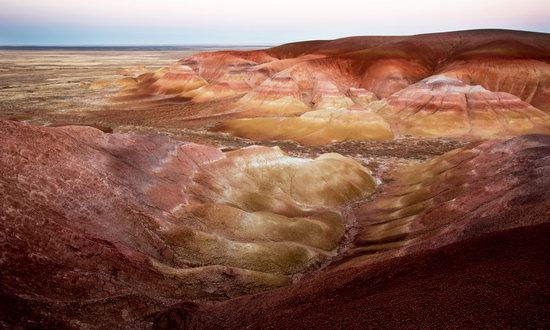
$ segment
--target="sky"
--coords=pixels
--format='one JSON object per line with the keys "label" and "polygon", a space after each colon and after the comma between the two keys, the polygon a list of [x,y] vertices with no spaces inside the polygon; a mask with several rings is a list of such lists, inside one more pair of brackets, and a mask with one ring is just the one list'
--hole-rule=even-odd
{"label": "sky", "polygon": [[109,0],[0,0],[0,45],[54,45],[58,46],[95,45],[272,45],[301,40],[328,39],[357,35],[401,35],[483,28],[498,28],[535,31],[550,33],[550,0],[336,0],[332,1],[316,0]]}

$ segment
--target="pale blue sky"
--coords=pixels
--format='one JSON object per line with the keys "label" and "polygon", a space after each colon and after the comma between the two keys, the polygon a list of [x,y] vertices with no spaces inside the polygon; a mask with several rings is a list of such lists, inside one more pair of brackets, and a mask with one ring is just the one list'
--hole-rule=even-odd
{"label": "pale blue sky", "polygon": [[550,32],[550,0],[463,0],[447,1],[425,0],[342,0],[333,1],[313,0],[267,0],[263,1],[241,0],[224,1],[204,0],[192,1],[180,0],[0,0],[0,45],[174,45],[197,44],[278,44],[297,40],[328,39],[354,35],[400,35],[480,28],[502,28]]}

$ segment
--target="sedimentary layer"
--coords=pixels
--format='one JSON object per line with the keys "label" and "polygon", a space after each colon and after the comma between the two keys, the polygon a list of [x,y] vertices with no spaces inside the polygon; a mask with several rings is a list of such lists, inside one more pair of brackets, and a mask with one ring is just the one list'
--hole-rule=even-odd
{"label": "sedimentary layer", "polygon": [[229,120],[217,125],[211,131],[225,132],[254,140],[293,140],[306,145],[316,145],[348,140],[383,140],[393,138],[393,134],[388,123],[379,115],[371,111],[361,110],[320,110],[308,112],[296,117],[265,117]]}
{"label": "sedimentary layer", "polygon": [[155,326],[162,329],[224,326],[229,329],[250,328],[303,328],[313,326],[325,328],[403,328],[414,324],[423,327],[455,327],[462,328],[495,326],[504,328],[525,327],[547,327],[550,323],[548,316],[550,285],[547,257],[549,249],[546,238],[550,232],[550,180],[547,174],[550,163],[550,135],[529,135],[512,139],[473,144],[418,165],[406,166],[396,170],[394,181],[386,185],[374,200],[356,203],[353,212],[357,225],[357,234],[349,250],[335,263],[311,280],[270,292],[238,298],[213,305],[183,304],[156,315]]}
{"label": "sedimentary layer", "polygon": [[529,133],[550,133],[550,114],[536,108],[512,94],[501,92],[492,92],[479,85],[468,85],[459,80],[441,75],[429,77],[402,90],[393,94],[379,104],[371,104],[376,108],[376,112],[389,122],[394,133],[401,135],[428,136],[439,137],[465,136],[490,138],[494,137],[519,135]]}
{"label": "sedimentary layer", "polygon": [[[218,126],[214,131],[226,131],[234,135],[253,139],[292,140],[305,144],[325,143],[350,139],[356,140],[385,139],[402,136],[489,137],[509,136],[550,131],[550,93],[550,38],[547,34],[500,30],[475,30],[400,37],[355,37],[326,41],[294,43],[257,51],[232,51],[197,54],[170,67],[138,77],[137,82],[123,89],[122,94],[142,98],[183,97],[190,98],[189,103],[197,105],[194,112],[180,112],[179,117],[193,119],[220,117],[218,121],[231,120]],[[310,129],[311,120],[302,118],[303,113],[321,110],[372,110],[382,117],[349,115],[358,126],[352,125],[350,121],[328,121],[322,124],[326,128],[317,141],[309,137],[316,129]],[[279,129],[274,131],[255,129],[255,121],[233,122],[238,118],[270,117],[267,121],[258,121],[258,128],[267,123],[289,122],[298,134]],[[341,135],[342,130],[354,131],[372,125],[391,126],[391,133]],[[208,102],[217,102],[214,107],[207,106]],[[347,117],[339,113],[338,118]]]}

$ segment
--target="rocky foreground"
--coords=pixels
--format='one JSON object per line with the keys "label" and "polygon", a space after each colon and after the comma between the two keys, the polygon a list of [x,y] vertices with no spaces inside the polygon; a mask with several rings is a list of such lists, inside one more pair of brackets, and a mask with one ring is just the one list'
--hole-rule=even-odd
{"label": "rocky foreground", "polygon": [[[2,120],[1,197],[1,321],[4,326],[85,328],[90,327],[208,327],[222,324],[228,328],[275,326],[301,327],[313,321],[326,326],[398,325],[405,321],[441,323],[450,306],[462,306],[452,312],[459,325],[493,323],[512,326],[522,321],[536,327],[548,325],[547,311],[550,293],[546,237],[550,220],[549,136],[537,135],[474,144],[421,164],[396,169],[393,182],[386,184],[373,200],[368,198],[376,189],[376,182],[367,169],[353,161],[331,153],[314,160],[291,158],[277,148],[255,147],[223,153],[217,148],[175,141],[167,137],[104,133],[91,127],[43,128]],[[484,301],[495,299],[493,314],[471,316]],[[244,298],[230,299],[238,296],[290,285],[286,288]],[[469,288],[456,294],[458,277]],[[412,313],[419,294],[423,312]],[[226,299],[225,303],[212,305],[203,303]],[[403,317],[390,317],[392,309]],[[321,267],[319,275],[311,276]]]}
{"label": "rocky foreground", "polygon": [[166,137],[107,134],[90,127],[41,128],[8,121],[0,121],[1,153],[1,216],[0,232],[2,244],[1,277],[4,318],[28,315],[32,320],[61,321],[70,326],[93,324],[105,326],[136,319],[181,300],[218,300],[287,285],[292,277],[318,268],[335,257],[350,220],[345,207],[353,201],[367,197],[375,191],[376,183],[368,170],[354,161],[335,154],[325,154],[313,160],[289,157],[278,148],[254,147],[224,153],[214,147],[176,141]]}
{"label": "rocky foreground", "polygon": [[500,140],[476,144],[451,152],[420,165],[401,168],[395,174],[396,180],[386,186],[374,200],[357,202],[353,209],[357,233],[349,249],[325,271],[315,278],[292,286],[262,294],[233,299],[216,305],[183,304],[157,316],[155,323],[159,328],[209,328],[221,325],[227,328],[307,328],[313,326],[321,328],[409,328],[413,326],[435,328],[476,328],[488,326],[502,328],[546,328],[550,323],[550,273],[548,236],[550,232],[550,135],[529,135],[505,141]]}

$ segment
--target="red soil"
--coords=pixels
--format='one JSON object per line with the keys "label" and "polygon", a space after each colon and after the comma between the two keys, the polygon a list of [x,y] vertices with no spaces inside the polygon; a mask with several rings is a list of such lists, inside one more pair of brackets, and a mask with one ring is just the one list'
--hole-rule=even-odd
{"label": "red soil", "polygon": [[213,328],[236,329],[342,329],[453,328],[457,329],[474,328],[546,328],[550,326],[550,272],[548,235],[550,235],[550,224],[542,224],[488,235],[484,237],[461,242],[433,251],[424,252],[378,263],[367,268],[357,269],[346,269],[326,274],[312,281],[266,294],[240,298],[211,306],[202,306],[186,304],[172,309],[157,316],[155,322],[156,329],[209,329]]}
{"label": "red soil", "polygon": [[316,277],[292,286],[261,294],[243,297],[213,305],[186,305],[173,308],[156,316],[157,328],[206,328],[221,327],[229,329],[248,328],[300,329],[305,328],[471,328],[544,328],[550,326],[550,266],[548,236],[550,232],[550,178],[547,173],[550,163],[550,136],[533,135],[519,137],[503,142],[495,141],[472,145],[461,150],[454,151],[426,163],[399,170],[395,182],[388,184],[374,200],[358,203],[353,212],[357,222],[357,234],[351,247],[341,260],[332,264]]}

